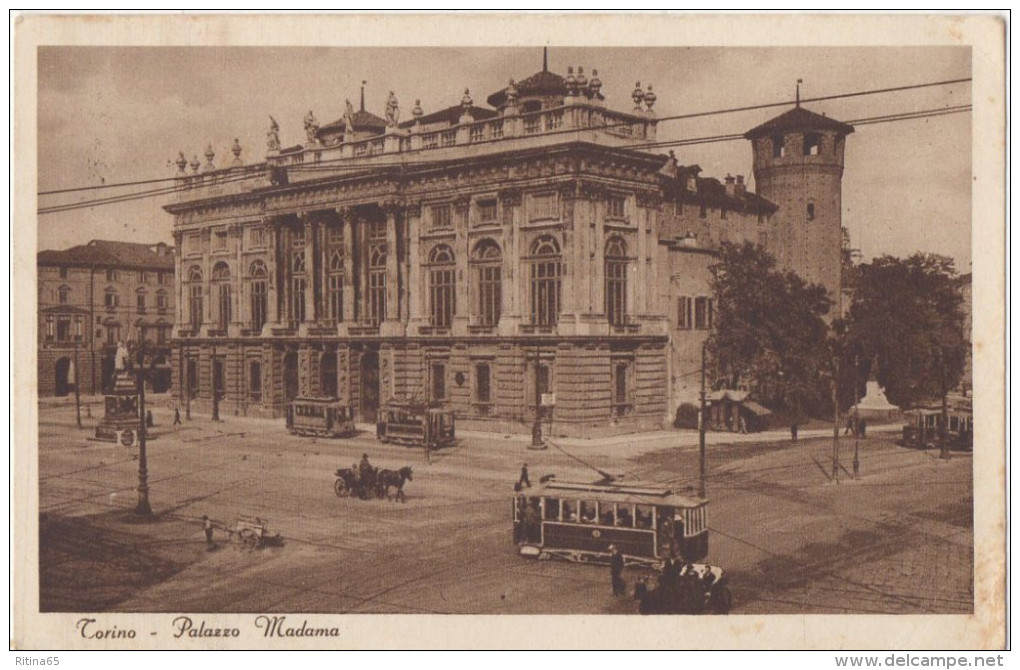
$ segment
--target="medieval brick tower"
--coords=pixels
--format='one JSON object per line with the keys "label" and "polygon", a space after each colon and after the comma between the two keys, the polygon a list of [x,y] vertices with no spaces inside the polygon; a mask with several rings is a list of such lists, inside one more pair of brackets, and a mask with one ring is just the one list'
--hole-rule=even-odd
{"label": "medieval brick tower", "polygon": [[807,110],[798,103],[796,107],[749,131],[745,135],[753,144],[753,168],[758,193],[779,207],[769,223],[765,246],[776,258],[780,266],[794,271],[807,281],[824,285],[834,303],[829,315],[837,315],[841,267],[841,184],[846,136],[854,131],[853,127]]}

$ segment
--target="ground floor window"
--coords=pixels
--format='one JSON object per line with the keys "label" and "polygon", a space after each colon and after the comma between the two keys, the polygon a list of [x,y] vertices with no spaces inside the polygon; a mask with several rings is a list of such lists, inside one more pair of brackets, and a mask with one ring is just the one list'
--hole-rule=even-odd
{"label": "ground floor window", "polygon": [[262,394],[262,370],[261,361],[254,360],[249,362],[249,376],[248,381],[249,397],[253,400],[260,401]]}
{"label": "ground floor window", "polygon": [[446,371],[445,364],[441,363],[432,363],[431,368],[431,383],[432,399],[438,401],[446,399],[446,390],[445,377]]}
{"label": "ground floor window", "polygon": [[477,364],[475,370],[475,390],[476,402],[483,404],[487,404],[491,403],[491,369],[489,364]]}

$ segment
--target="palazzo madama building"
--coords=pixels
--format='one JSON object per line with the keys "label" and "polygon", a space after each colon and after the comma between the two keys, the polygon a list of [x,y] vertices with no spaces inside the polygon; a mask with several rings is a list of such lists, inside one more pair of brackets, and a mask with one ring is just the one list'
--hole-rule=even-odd
{"label": "palazzo madama building", "polygon": [[[372,422],[381,403],[393,398],[449,403],[462,427],[527,432],[540,410],[556,435],[600,435],[656,429],[670,423],[680,402],[697,402],[701,348],[714,323],[708,268],[720,241],[749,239],[782,250],[784,261],[795,266],[798,249],[817,280],[827,271],[810,252],[833,238],[838,287],[839,190],[843,138],[853,129],[798,107],[749,133],[761,179],[775,186],[770,201],[747,190],[742,176],[714,180],[656,148],[656,96],[651,86],[636,87],[624,112],[606,105],[597,72],[578,69],[561,76],[545,69],[490,95],[480,107],[466,90],[461,105],[427,114],[416,102],[406,120],[392,92],[381,117],[347,103],[343,118],[321,126],[310,111],[304,120],[306,143],[282,148],[276,120],[271,121],[264,161],[246,166],[235,140],[233,161],[216,167],[211,149],[204,162],[178,158],[180,193],[165,209],[173,215],[177,256],[176,393],[205,404],[218,393],[221,413],[280,417],[294,396],[334,397],[354,407],[361,421]],[[787,192],[813,182],[812,169],[830,181],[810,191],[811,209]],[[780,198],[798,208],[797,213],[778,211]]]}

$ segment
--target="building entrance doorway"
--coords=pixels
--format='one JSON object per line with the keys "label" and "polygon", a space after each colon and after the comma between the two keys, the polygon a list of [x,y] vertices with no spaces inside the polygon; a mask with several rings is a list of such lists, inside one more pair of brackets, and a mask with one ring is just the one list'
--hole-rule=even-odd
{"label": "building entrance doorway", "polygon": [[71,359],[67,357],[63,357],[56,360],[55,371],[55,396],[67,396],[71,385],[69,380],[71,364]]}
{"label": "building entrance doorway", "polygon": [[379,356],[377,352],[369,351],[362,354],[360,366],[360,421],[375,423],[378,414],[379,404]]}
{"label": "building entrance doorway", "polygon": [[283,359],[284,403],[285,407],[289,407],[289,403],[297,397],[299,393],[298,362],[298,357],[296,352],[288,352]]}
{"label": "building entrance doorway", "polygon": [[337,372],[337,357],[335,352],[327,351],[320,357],[320,396],[327,398],[336,398],[338,395]]}

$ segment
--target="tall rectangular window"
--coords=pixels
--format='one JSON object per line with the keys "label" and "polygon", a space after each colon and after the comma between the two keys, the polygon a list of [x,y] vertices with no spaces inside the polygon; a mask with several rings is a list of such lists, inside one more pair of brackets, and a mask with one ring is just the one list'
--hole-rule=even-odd
{"label": "tall rectangular window", "polygon": [[146,295],[143,293],[138,293],[136,296],[137,309],[137,313],[142,314],[146,313]]}
{"label": "tall rectangular window", "polygon": [[430,269],[430,325],[441,327],[451,327],[455,309],[455,284],[454,279],[455,269],[448,267]]}
{"label": "tall rectangular window", "polygon": [[343,275],[338,273],[333,273],[328,276],[328,296],[329,318],[337,322],[343,321]]}
{"label": "tall rectangular window", "polygon": [[218,289],[218,305],[219,327],[222,330],[226,330],[231,318],[231,296],[230,285],[224,282],[219,284]]}
{"label": "tall rectangular window", "polygon": [[712,300],[707,297],[697,297],[694,302],[694,327],[697,329],[711,329],[713,325],[713,309]]}
{"label": "tall rectangular window", "polygon": [[66,267],[62,267],[60,268],[59,269],[59,274],[60,278],[62,278],[66,279],[68,276],[68,268]]}
{"label": "tall rectangular window", "polygon": [[249,397],[253,400],[260,400],[262,393],[262,380],[261,361],[254,360],[249,363],[248,385],[249,391]]}
{"label": "tall rectangular window", "polygon": [[692,325],[692,315],[693,301],[691,297],[681,296],[678,300],[677,329],[691,329]]}
{"label": "tall rectangular window", "polygon": [[70,332],[70,318],[66,317],[60,317],[57,321],[56,339],[59,341],[68,341],[71,339]]}
{"label": "tall rectangular window", "polygon": [[265,240],[265,229],[259,225],[255,227],[249,228],[249,242],[251,247],[264,247],[266,243]]}
{"label": "tall rectangular window", "polygon": [[201,327],[203,320],[203,290],[201,284],[191,284],[189,291],[189,316],[190,324],[195,328]]}
{"label": "tall rectangular window", "polygon": [[372,244],[369,251],[367,303],[367,319],[370,324],[377,325],[386,318],[386,264],[387,246],[385,242],[377,242]]}
{"label": "tall rectangular window", "polygon": [[498,263],[479,266],[479,319],[482,326],[495,327],[499,323],[501,308],[501,267]]}
{"label": "tall rectangular window", "polygon": [[491,369],[489,364],[478,364],[475,369],[475,379],[476,403],[491,403]]}
{"label": "tall rectangular window", "polygon": [[260,332],[267,320],[268,304],[268,286],[266,280],[258,279],[252,282],[251,286],[252,290],[251,295],[251,327],[253,331]]}
{"label": "tall rectangular window", "polygon": [[215,248],[218,250],[225,250],[227,247],[227,232],[217,232],[215,236]]}
{"label": "tall rectangular window", "polygon": [[291,320],[299,323],[305,321],[305,302],[306,280],[304,276],[297,276],[291,278],[291,286],[289,312]]}
{"label": "tall rectangular window", "polygon": [[445,364],[441,363],[432,363],[431,368],[431,378],[432,400],[446,400],[445,368]]}
{"label": "tall rectangular window", "polygon": [[615,405],[624,405],[628,403],[628,369],[629,367],[627,363],[616,363],[614,366],[614,373],[613,400]]}
{"label": "tall rectangular window", "polygon": [[626,323],[626,278],[627,264],[625,260],[607,259],[605,264],[606,276],[606,312],[610,325],[622,325]]}

